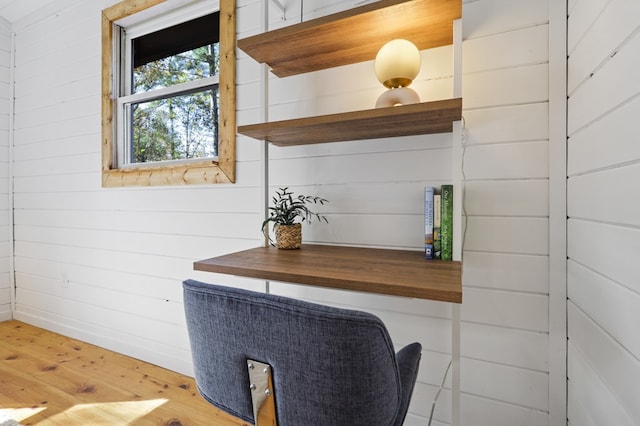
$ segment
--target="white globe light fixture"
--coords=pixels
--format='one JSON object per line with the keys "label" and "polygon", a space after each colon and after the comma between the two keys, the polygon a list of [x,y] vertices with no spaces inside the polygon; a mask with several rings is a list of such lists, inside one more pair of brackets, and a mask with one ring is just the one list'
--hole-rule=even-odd
{"label": "white globe light fixture", "polygon": [[421,102],[418,95],[414,90],[407,88],[419,72],[421,64],[421,58],[420,53],[416,46],[409,41],[402,39],[395,39],[386,43],[377,53],[374,64],[376,76],[381,83],[389,89],[380,96],[376,103],[376,108],[416,103]]}

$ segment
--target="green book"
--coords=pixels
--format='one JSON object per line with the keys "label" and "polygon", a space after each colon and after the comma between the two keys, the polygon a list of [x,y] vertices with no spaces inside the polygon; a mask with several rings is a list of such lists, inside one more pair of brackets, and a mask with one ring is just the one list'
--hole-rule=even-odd
{"label": "green book", "polygon": [[434,224],[433,235],[434,239],[433,243],[434,251],[434,259],[441,259],[441,202],[441,194],[434,194]]}
{"label": "green book", "polygon": [[441,185],[441,223],[440,232],[441,254],[442,260],[452,260],[453,248],[453,185]]}

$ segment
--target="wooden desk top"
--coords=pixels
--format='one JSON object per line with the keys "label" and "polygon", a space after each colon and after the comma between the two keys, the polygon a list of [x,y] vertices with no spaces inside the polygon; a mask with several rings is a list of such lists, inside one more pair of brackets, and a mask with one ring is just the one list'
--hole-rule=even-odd
{"label": "wooden desk top", "polygon": [[378,249],[304,244],[300,250],[281,250],[271,247],[260,247],[200,261],[194,262],[194,270],[219,273],[324,287],[458,303],[462,302],[461,262],[433,260],[425,260],[423,252],[415,251]]}

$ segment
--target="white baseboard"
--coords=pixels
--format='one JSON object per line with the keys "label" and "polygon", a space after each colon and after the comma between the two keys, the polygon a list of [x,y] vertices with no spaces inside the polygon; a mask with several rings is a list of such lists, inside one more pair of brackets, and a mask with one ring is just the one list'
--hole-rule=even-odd
{"label": "white baseboard", "polygon": [[194,373],[190,354],[185,353],[183,357],[178,357],[164,353],[158,347],[162,345],[158,343],[151,344],[144,339],[132,337],[124,333],[62,317],[49,313],[26,309],[22,308],[14,313],[13,319],[54,332],[122,354],[192,377]]}

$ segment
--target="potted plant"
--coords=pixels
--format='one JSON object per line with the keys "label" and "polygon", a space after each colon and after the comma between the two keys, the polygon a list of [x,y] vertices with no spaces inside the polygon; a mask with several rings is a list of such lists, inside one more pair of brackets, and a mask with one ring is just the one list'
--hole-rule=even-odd
{"label": "potted plant", "polygon": [[280,249],[295,249],[300,248],[302,239],[301,234],[301,224],[305,221],[310,224],[314,218],[321,222],[329,223],[326,217],[310,210],[307,204],[318,204],[322,205],[329,201],[317,196],[294,195],[287,187],[277,189],[276,194],[272,199],[274,205],[269,208],[269,216],[262,222],[262,232],[269,238],[269,242],[274,245],[269,235],[269,231],[268,226],[269,222],[273,222],[273,227],[276,237],[276,241],[275,246]]}

